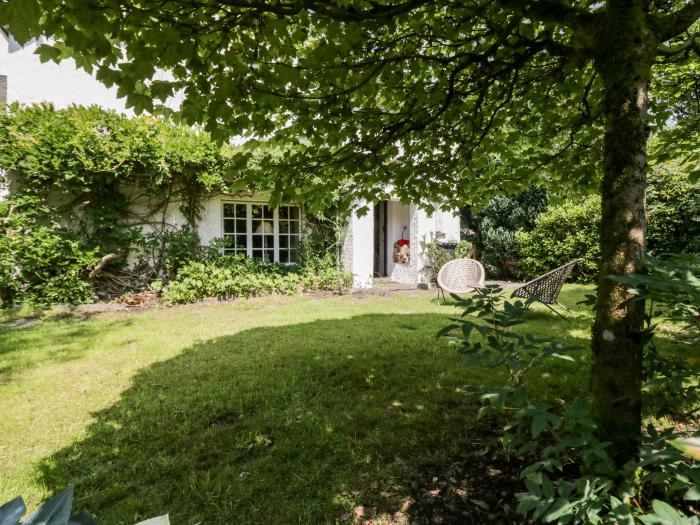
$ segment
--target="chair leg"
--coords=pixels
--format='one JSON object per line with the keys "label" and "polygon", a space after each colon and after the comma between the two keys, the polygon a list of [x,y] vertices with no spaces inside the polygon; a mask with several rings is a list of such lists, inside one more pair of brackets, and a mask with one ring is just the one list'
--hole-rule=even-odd
{"label": "chair leg", "polygon": [[556,302],[557,305],[565,310],[570,313],[571,313],[571,310],[564,305],[558,302]]}
{"label": "chair leg", "polygon": [[[545,303],[542,303],[546,306],[556,314],[560,317],[565,320],[568,320],[568,318],[559,312],[550,305]],[[556,304],[558,304],[557,302]]]}

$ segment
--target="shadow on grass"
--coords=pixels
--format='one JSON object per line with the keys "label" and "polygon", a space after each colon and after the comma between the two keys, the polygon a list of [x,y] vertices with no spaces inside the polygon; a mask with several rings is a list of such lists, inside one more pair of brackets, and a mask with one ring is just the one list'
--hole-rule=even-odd
{"label": "shadow on grass", "polygon": [[[462,357],[434,335],[447,321],[443,314],[416,315],[368,315],[271,328],[258,328],[197,344],[175,358],[148,367],[134,377],[133,384],[113,406],[97,413],[84,438],[43,461],[39,466],[41,480],[53,493],[74,482],[78,506],[95,514],[101,524],[132,523],[138,519],[170,512],[173,524],[320,523],[343,521],[350,510],[361,504],[394,513],[417,490],[415,481],[432,475],[436,466],[452,464],[487,447],[496,450],[495,433],[475,419],[476,409],[458,389],[465,384],[500,384],[503,378],[494,372],[464,368]],[[576,364],[556,365],[561,382],[578,373]],[[573,395],[588,382],[586,377],[567,383]],[[488,481],[487,472],[473,472],[472,487]],[[492,506],[504,503],[502,494],[494,488]],[[484,520],[476,506],[474,524]]]}

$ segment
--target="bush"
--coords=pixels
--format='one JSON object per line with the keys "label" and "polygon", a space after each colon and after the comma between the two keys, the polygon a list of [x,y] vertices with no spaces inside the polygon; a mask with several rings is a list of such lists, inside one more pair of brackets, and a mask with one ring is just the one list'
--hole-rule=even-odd
{"label": "bush", "polygon": [[515,237],[519,254],[518,274],[523,279],[528,280],[560,266],[573,259],[582,258],[572,274],[570,279],[581,282],[593,282],[597,276],[600,251],[598,242],[600,218],[600,199],[597,195],[576,201],[566,201],[560,205],[551,207],[539,216],[532,231],[518,231]]}
{"label": "bush", "polygon": [[[576,258],[584,258],[572,274],[572,279],[584,282],[594,282],[598,271],[599,247],[600,201],[597,196],[584,199],[570,200],[549,209],[539,216],[532,231],[521,231],[516,234],[516,250],[519,255],[518,275],[524,279],[530,279]],[[658,255],[665,253],[700,253],[700,188],[690,183],[687,176],[675,169],[673,165],[664,165],[650,171],[647,198],[648,221],[647,248],[650,253]],[[507,238],[496,236],[495,246],[507,244]]]}
{"label": "bush", "polygon": [[424,264],[422,272],[429,283],[435,283],[440,269],[448,262],[454,259],[453,255],[446,249],[440,246],[437,240],[427,241],[424,240],[420,242]]}
{"label": "bush", "polygon": [[460,240],[455,249],[455,258],[473,258],[475,254],[475,246],[470,241],[464,240]]}
{"label": "bush", "polygon": [[482,210],[475,214],[470,213],[469,210],[463,210],[462,218],[467,227],[474,231],[469,240],[476,242],[480,259],[490,276],[507,278],[512,277],[518,256],[515,234],[519,230],[529,231],[534,227],[537,217],[546,209],[548,200],[546,192],[543,188],[533,187],[516,195],[506,195],[494,197]]}
{"label": "bush", "polygon": [[46,305],[55,303],[76,304],[90,302],[93,298],[92,286],[87,277],[98,261],[95,251],[88,248],[74,235],[61,229],[56,223],[40,223],[37,219],[37,202],[31,198],[18,201],[5,201],[0,208],[0,215],[4,229],[0,234],[0,299],[4,308],[23,302],[36,305]]}
{"label": "bush", "polygon": [[656,255],[667,253],[700,253],[700,186],[691,184],[686,174],[681,172],[675,164],[657,166],[649,171],[648,177],[647,206],[648,221],[647,244],[649,252]]}
{"label": "bush", "polygon": [[191,262],[182,267],[175,278],[162,288],[162,296],[165,301],[171,303],[182,303],[195,302],[205,298],[216,297],[222,299],[247,297],[271,294],[280,294],[289,295],[305,291],[323,290],[328,291],[339,291],[350,286],[352,282],[352,275],[336,268],[334,257],[330,254],[323,257],[311,258],[298,267],[267,263],[241,256],[218,256],[207,262]]}
{"label": "bush", "polygon": [[158,279],[167,282],[176,276],[179,270],[188,263],[202,258],[201,242],[197,233],[187,226],[179,228],[152,231],[138,236],[132,247],[132,253],[136,258],[135,268],[151,273],[151,280]]}

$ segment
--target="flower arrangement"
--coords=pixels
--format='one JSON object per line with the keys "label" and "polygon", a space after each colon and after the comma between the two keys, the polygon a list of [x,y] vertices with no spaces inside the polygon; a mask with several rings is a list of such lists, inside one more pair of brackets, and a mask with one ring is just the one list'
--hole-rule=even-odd
{"label": "flower arrangement", "polygon": [[410,241],[402,238],[394,243],[393,252],[393,261],[397,263],[408,263],[410,259]]}

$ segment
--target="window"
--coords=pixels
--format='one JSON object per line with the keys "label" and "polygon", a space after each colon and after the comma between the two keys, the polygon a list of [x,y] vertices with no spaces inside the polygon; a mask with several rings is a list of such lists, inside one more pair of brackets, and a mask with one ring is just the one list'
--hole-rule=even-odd
{"label": "window", "polygon": [[225,202],[223,206],[223,235],[226,241],[225,253],[234,254],[242,254],[252,257],[259,258],[266,262],[293,263],[298,261],[298,247],[301,235],[301,215],[299,206],[285,205],[274,209],[265,204],[259,203],[247,203]]}
{"label": "window", "polygon": [[279,240],[279,262],[298,262],[298,246],[300,238],[300,217],[299,208],[295,206],[282,206],[278,208]]}

